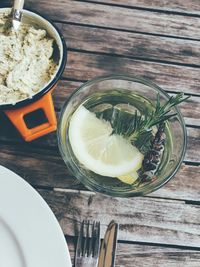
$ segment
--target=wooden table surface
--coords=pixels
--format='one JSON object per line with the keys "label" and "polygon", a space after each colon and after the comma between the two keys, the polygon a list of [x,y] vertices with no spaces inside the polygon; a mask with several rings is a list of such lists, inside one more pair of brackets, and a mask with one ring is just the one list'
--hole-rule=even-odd
{"label": "wooden table surface", "polygon": [[[76,186],[72,185],[73,180],[61,158],[57,145],[56,132],[30,143],[25,143],[1,111],[0,116],[0,164],[9,168],[21,176],[37,189],[53,210],[65,234],[72,258],[74,254],[78,224],[84,219],[96,219],[101,221],[102,227],[102,236],[109,222],[114,218],[120,225],[116,263],[116,267],[122,266],[131,267],[161,266],[200,267],[200,261],[200,127],[200,0],[173,0],[169,1],[153,0],[97,0],[93,1],[47,0],[26,0],[26,7],[40,12],[53,20],[63,33],[68,45],[68,62],[61,80],[54,94],[55,108],[58,116],[63,104],[73,90],[83,82],[98,75],[120,72],[132,73],[147,78],[156,83],[172,95],[180,91],[192,96],[187,102],[180,105],[187,126],[188,140],[187,152],[183,163],[178,173],[167,185],[155,192],[145,197],[125,199],[107,197],[103,195],[90,192],[80,185]],[[1,0],[1,5],[10,2]]]}

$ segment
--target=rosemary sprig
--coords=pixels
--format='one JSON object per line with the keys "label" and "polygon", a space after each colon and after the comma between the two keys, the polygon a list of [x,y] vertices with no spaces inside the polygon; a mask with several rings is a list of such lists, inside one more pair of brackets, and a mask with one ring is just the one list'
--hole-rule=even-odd
{"label": "rosemary sprig", "polygon": [[119,110],[117,116],[115,116],[115,120],[111,122],[113,129],[113,134],[119,134],[130,140],[132,142],[137,142],[137,146],[141,146],[145,142],[149,141],[152,136],[151,131],[152,133],[152,127],[161,123],[176,115],[176,113],[170,114],[171,108],[179,104],[189,98],[189,96],[185,97],[183,93],[180,93],[175,96],[171,96],[169,100],[165,104],[161,105],[160,100],[160,94],[157,95],[156,105],[154,110],[150,112],[147,110],[141,115],[136,109],[134,116],[132,115],[127,116],[127,112],[124,113]]}
{"label": "rosemary sprig", "polygon": [[151,131],[147,131],[149,132],[144,132],[135,140],[131,142],[134,143],[135,146],[139,149],[141,153],[145,155],[149,149],[151,145],[151,143],[153,139],[153,135]]}

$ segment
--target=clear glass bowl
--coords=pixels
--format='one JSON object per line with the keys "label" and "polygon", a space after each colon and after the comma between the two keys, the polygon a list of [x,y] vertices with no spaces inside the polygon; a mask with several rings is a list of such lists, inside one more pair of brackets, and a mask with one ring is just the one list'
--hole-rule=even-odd
{"label": "clear glass bowl", "polygon": [[[131,75],[123,75],[119,74],[117,75],[98,77],[93,79],[85,83],[75,90],[64,105],[60,117],[58,127],[58,141],[59,147],[62,157],[71,173],[88,188],[91,190],[106,194],[111,196],[124,197],[142,196],[154,191],[162,186],[173,177],[179,168],[184,158],[186,147],[186,130],[183,118],[178,108],[174,107],[171,111],[177,115],[168,120],[168,125],[171,134],[170,139],[170,149],[167,150],[167,155],[164,155],[161,165],[156,173],[157,179],[153,181],[142,183],[138,186],[125,184],[114,178],[100,176],[86,169],[79,163],[74,154],[70,145],[68,135],[68,129],[71,117],[78,107],[87,99],[94,95],[97,97],[103,93],[108,95],[113,89],[119,94],[125,92],[129,94],[133,93],[145,97],[154,107],[158,92],[160,96],[161,103],[165,103],[169,99],[169,95],[163,90],[155,84],[147,80]],[[121,100],[125,103],[126,100]]]}

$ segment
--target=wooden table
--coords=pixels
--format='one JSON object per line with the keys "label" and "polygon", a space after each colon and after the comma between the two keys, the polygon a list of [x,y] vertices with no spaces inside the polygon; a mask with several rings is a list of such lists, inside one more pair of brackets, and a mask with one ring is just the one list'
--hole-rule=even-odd
{"label": "wooden table", "polygon": [[[47,0],[26,0],[26,7],[38,11],[52,19],[61,30],[66,39],[68,47],[68,62],[62,78],[54,95],[55,106],[58,116],[62,105],[72,91],[83,82],[97,75],[119,72],[126,72],[136,74],[155,82],[169,93],[174,95],[181,90],[192,97],[185,103],[181,104],[181,109],[186,121],[188,136],[188,144],[186,156],[180,170],[174,178],[161,189],[145,197],[125,199],[108,197],[88,191],[82,186],[72,186],[73,180],[61,158],[57,145],[56,132],[30,143],[25,143],[3,113],[0,113],[0,164],[4,165],[20,175],[36,188],[53,210],[58,219],[66,237],[73,259],[78,225],[84,218],[100,220],[102,225],[102,235],[110,220],[115,219],[120,225],[116,266],[136,267],[165,266],[200,267],[200,129],[200,12],[200,0],[173,0],[169,1],[147,0],[97,0],[93,1]],[[2,4],[10,1],[1,0]]]}

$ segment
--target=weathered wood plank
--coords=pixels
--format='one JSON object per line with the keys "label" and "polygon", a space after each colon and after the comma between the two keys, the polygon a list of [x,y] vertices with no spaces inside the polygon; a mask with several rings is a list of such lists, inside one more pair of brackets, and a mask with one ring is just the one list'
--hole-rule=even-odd
{"label": "weathered wood plank", "polygon": [[87,51],[92,52],[99,52],[111,54],[121,55],[125,56],[151,60],[167,61],[175,63],[177,62],[180,63],[196,65],[200,66],[200,45],[198,41],[185,40],[174,38],[170,38],[158,36],[157,37],[149,35],[134,33],[119,31],[105,29],[93,28],[91,27],[74,25],[57,23],[57,25],[61,30],[64,35],[67,42],[69,48],[74,49],[78,49]]}
{"label": "weathered wood plank", "polygon": [[161,1],[159,0],[150,0],[152,1],[146,0],[117,0],[119,1],[113,0],[87,0],[87,2],[103,3],[116,5],[120,5],[128,7],[145,8],[150,9],[154,9],[162,11],[163,11],[184,12],[188,14],[195,14],[199,15],[200,13],[200,5],[199,0],[189,0],[191,1],[185,0],[172,0],[174,1],[168,0]]}
{"label": "weathered wood plank", "polygon": [[[200,252],[187,249],[172,248],[156,246],[145,245],[135,244],[128,243],[128,244],[118,242],[117,246],[116,255],[116,260],[115,267],[134,267],[132,266],[140,267],[183,267],[181,266],[188,267],[199,267],[200,257]],[[70,237],[66,237],[67,242],[72,260],[74,259],[76,243],[75,239]]]}
{"label": "weathered wood plank", "polygon": [[157,63],[131,59],[122,57],[118,57],[109,55],[99,55],[91,53],[69,52],[68,55],[68,63],[64,72],[64,76],[73,80],[79,80],[84,81],[98,76],[116,73],[127,73],[137,75],[142,77],[147,78],[156,83],[165,90],[179,92],[181,91],[185,93],[194,94],[200,95],[200,86],[199,88],[200,80],[200,70],[197,68],[186,67],[180,66],[176,66],[168,64]]}
{"label": "weathered wood plank", "polygon": [[58,1],[49,1],[47,6],[46,0],[35,1],[33,0],[26,0],[26,8],[33,8],[37,11],[41,12],[54,20],[86,24],[96,26],[106,27],[126,30],[131,31],[145,32],[150,33],[189,38],[200,39],[200,22],[199,18],[181,15],[167,14],[156,12],[151,12],[143,10],[137,10],[112,6],[102,5],[98,5],[94,3],[85,3],[81,2],[57,0]]}
{"label": "weathered wood plank", "polygon": [[[9,142],[24,143],[24,146],[31,149],[31,146],[41,147],[40,146],[47,148],[52,148],[57,149],[57,140],[56,133],[53,133],[36,140],[29,144],[25,144],[23,140],[21,140],[21,138],[14,127],[9,123],[7,118],[0,113],[2,118],[2,121],[6,122],[7,126],[8,127],[5,127],[5,123],[1,124],[0,127],[0,140],[2,144],[4,141]],[[187,135],[188,133],[187,141],[188,141],[186,154],[185,159],[185,161],[197,163],[200,163],[199,153],[200,149],[200,130],[199,128],[195,128],[187,127]],[[57,117],[59,116],[57,113]]]}
{"label": "weathered wood plank", "polygon": [[164,198],[179,199],[186,200],[199,201],[200,199],[200,191],[198,186],[199,182],[200,172],[200,167],[198,166],[191,166],[183,164],[182,165],[180,169],[176,175],[164,186],[158,190],[150,194],[150,196]]}
{"label": "weathered wood plank", "polygon": [[[200,7],[199,0],[189,0],[191,1],[185,0],[172,0],[174,1],[168,0],[161,1],[159,0],[150,0],[152,1],[146,0],[116,0],[85,0],[87,1],[81,0],[74,0],[77,2],[89,2],[97,4],[97,3],[102,4],[108,4],[130,8],[139,8],[146,9],[151,11],[154,10],[164,12],[177,12],[184,13],[190,15],[190,14],[195,15],[200,15]],[[8,0],[1,0],[1,2],[5,4],[5,3],[8,4],[12,1]]]}
{"label": "weathered wood plank", "polygon": [[[76,181],[70,173],[61,158],[58,149],[52,150],[43,149],[35,145],[30,144],[26,144],[22,143],[17,145],[10,143],[7,145],[0,144],[0,164],[12,170],[17,173],[34,186],[39,187],[43,186],[47,187],[68,188],[74,188],[83,189],[83,185],[76,185]],[[173,179],[172,179],[162,188],[152,194],[152,196],[156,197],[199,201],[200,197],[200,191],[198,187],[200,174],[200,168],[196,166],[189,166],[183,164],[178,172]]]}
{"label": "weathered wood plank", "polygon": [[113,198],[91,192],[87,192],[72,190],[67,190],[66,192],[56,191],[38,190],[53,210],[63,230],[66,235],[77,235],[77,229],[81,221],[86,218],[91,220],[93,219],[101,221],[102,225],[102,231],[101,235],[103,236],[106,227],[112,219],[116,220],[120,225],[119,235],[118,239],[121,240],[145,242],[195,247],[200,247],[200,206],[189,205],[181,201],[164,200],[151,198],[137,198],[127,199]]}
{"label": "weathered wood plank", "polygon": [[78,23],[108,27],[144,32],[148,32],[160,34],[173,35],[182,37],[186,37],[198,39],[200,38],[200,22],[198,18],[181,16],[176,16],[168,14],[161,14],[157,12],[150,12],[126,9],[117,7],[112,7],[87,3],[82,3],[71,1],[64,1],[58,0],[56,3],[52,1],[47,6],[45,0],[37,2],[32,0],[27,2],[27,6],[32,6],[34,2],[35,9],[42,10],[49,16],[56,20],[58,19]]}
{"label": "weathered wood plank", "polygon": [[199,154],[200,148],[199,150],[200,142],[200,129],[196,129],[188,127],[187,130],[187,143],[188,141],[187,148],[185,158],[186,161],[194,161],[200,163],[200,152]]}
{"label": "weathered wood plank", "polygon": [[0,144],[0,164],[10,169],[18,174],[34,186],[41,187],[53,187],[76,188],[77,182],[71,175],[65,165],[57,149],[54,151],[37,147],[34,148],[33,144],[27,144],[23,145],[23,143],[16,145],[11,144],[5,145]]}
{"label": "weathered wood plank", "polygon": [[[184,202],[164,200],[149,198],[125,200],[113,199],[87,192],[80,193],[76,191],[62,192],[53,192],[40,190],[56,213],[66,234],[74,235],[74,221],[79,221],[86,217],[100,219],[104,225],[104,231],[108,222],[115,217],[121,224],[120,238],[141,242],[152,242],[157,244],[162,243],[200,247],[200,219],[199,206],[186,205]],[[33,3],[40,12],[40,5],[46,6],[45,13],[56,20],[66,20],[70,22],[109,27],[119,28],[131,31],[147,31],[151,29],[152,33],[168,35],[174,35],[198,39],[200,35],[196,18],[162,14],[155,12],[147,12],[143,11],[137,17],[135,11],[121,8],[115,8],[104,6],[82,3],[80,10],[74,2],[59,0],[57,4],[48,3],[48,8],[45,1],[29,1],[29,8]],[[31,144],[24,144],[15,132],[11,138],[4,134],[0,144],[0,163],[17,172],[35,186],[61,187],[66,188],[71,187],[72,178],[68,172],[58,153],[55,134],[50,135]],[[139,247],[130,251],[130,244],[129,247],[119,249],[121,257],[118,266],[132,266],[134,257],[136,266],[141,266],[145,256],[147,266],[174,266],[195,266],[200,256],[189,252],[178,254],[171,250],[163,252],[148,246],[144,249]],[[199,200],[199,192],[197,188],[199,167],[185,166],[181,170],[174,186],[173,180],[165,188],[169,186],[168,190],[163,188],[161,192],[157,191],[153,196],[158,197],[170,197],[191,200]],[[194,70],[190,73],[191,68],[185,68],[177,72],[179,77],[172,76],[172,81],[166,89],[175,91],[172,87],[175,78],[178,86],[178,92],[187,80],[185,92],[198,94],[199,77]],[[197,162],[199,146],[199,133],[198,129],[189,128],[189,149],[185,160]],[[153,73],[148,66],[145,70],[146,75],[151,78],[158,74],[165,73],[165,68],[159,66],[160,72],[154,64]],[[168,77],[163,84],[167,86],[171,74],[179,68],[174,68],[167,72]],[[90,62],[82,76],[76,79],[85,80],[84,75],[89,76]],[[61,104],[65,92],[69,93],[71,89],[66,89],[56,101]],[[128,23],[134,22],[134,14],[136,18],[135,24],[131,26],[124,22],[119,21],[128,18]],[[118,52],[106,51],[110,46],[106,46],[105,51],[101,50],[93,51],[113,54]],[[126,46],[120,55],[129,56]],[[194,61],[188,64],[199,64],[193,54],[189,60],[193,57]],[[98,62],[97,73],[105,62]],[[195,115],[193,119],[198,119],[198,109],[196,105]],[[146,55],[155,56],[152,51],[146,50]],[[155,260],[149,259],[148,255],[155,255]],[[184,59],[177,56],[176,62],[180,62]],[[86,9],[89,7],[95,7],[93,11]],[[181,54],[179,47],[176,46],[177,52]],[[188,77],[182,78],[187,72],[189,72]],[[91,73],[96,74],[96,66]],[[140,25],[142,19],[144,19],[144,25]],[[136,69],[143,66],[137,64]],[[152,50],[155,45],[152,40]],[[170,61],[174,56],[168,56]],[[128,259],[123,254],[129,254]],[[190,104],[196,103],[193,99]],[[177,83],[179,78],[182,83]],[[195,50],[196,56],[199,50]],[[106,206],[109,201],[110,207]],[[107,71],[106,67],[102,72]],[[118,16],[123,11],[123,15]],[[150,14],[150,19],[146,17]],[[119,61],[113,63],[117,65]],[[192,185],[188,182],[192,180]],[[129,71],[133,68],[128,67]],[[159,52],[162,57],[162,51]],[[189,81],[192,83],[189,87]],[[50,10],[53,5],[54,9]],[[115,22],[111,23],[114,18]],[[189,258],[193,257],[194,261]],[[73,67],[77,64],[73,63]]]}
{"label": "weathered wood plank", "polygon": [[73,81],[61,80],[60,80],[55,91],[53,93],[53,98],[54,104],[57,110],[61,110],[65,102],[73,91],[83,84],[82,82]]}
{"label": "weathered wood plank", "polygon": [[118,249],[116,255],[116,267],[131,267],[135,266],[140,267],[182,267],[199,267],[200,257],[200,253],[192,251],[167,248],[161,248],[150,246],[146,246],[123,244],[118,244]]}
{"label": "weathered wood plank", "polygon": [[184,118],[186,124],[191,125],[200,126],[200,97],[198,97],[190,96],[192,97],[185,102],[180,104],[179,107]]}

